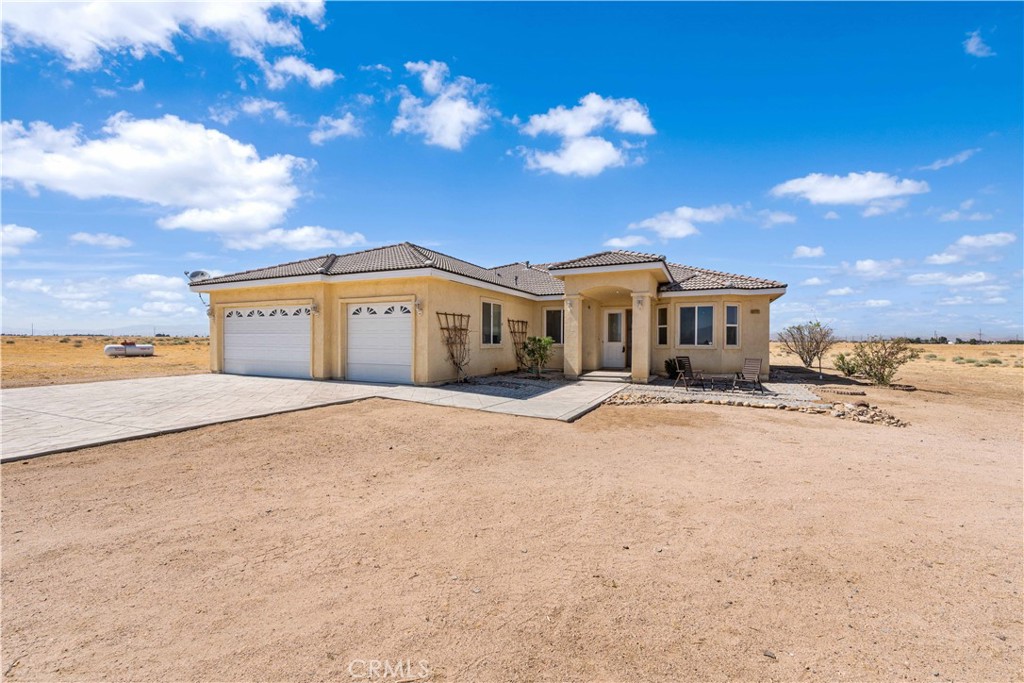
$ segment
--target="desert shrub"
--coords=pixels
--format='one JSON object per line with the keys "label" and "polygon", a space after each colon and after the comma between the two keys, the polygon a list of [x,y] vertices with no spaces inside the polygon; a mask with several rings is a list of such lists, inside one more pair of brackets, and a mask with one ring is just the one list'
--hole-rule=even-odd
{"label": "desert shrub", "polygon": [[927,360],[934,360],[938,358],[937,354],[931,353],[927,354],[922,357]]}
{"label": "desert shrub", "polygon": [[1000,365],[1002,364],[1002,360],[998,358],[990,358],[985,361],[985,362],[992,365]]}
{"label": "desert shrub", "polygon": [[982,355],[987,356],[996,356],[997,354],[996,352],[988,351],[984,351],[983,350]]}
{"label": "desert shrub", "polygon": [[787,351],[798,356],[805,367],[810,368],[815,360],[818,360],[820,369],[821,361],[824,356],[837,341],[831,327],[818,321],[813,321],[806,324],[789,326],[778,334],[778,340]]}
{"label": "desert shrub", "polygon": [[14,340],[6,340],[5,343],[8,344],[12,345],[16,343],[15,342]]}
{"label": "desert shrub", "polygon": [[83,346],[83,342],[81,340],[77,340],[73,343],[73,347],[77,348],[81,348]]}
{"label": "desert shrub", "polygon": [[854,359],[850,356],[843,353],[838,353],[833,359],[834,367],[848,377],[858,373],[858,368]]}
{"label": "desert shrub", "polygon": [[69,343],[70,339],[68,337],[64,337],[59,340],[59,344],[60,343],[64,344]]}
{"label": "desert shrub", "polygon": [[905,338],[886,339],[881,337],[873,337],[868,341],[855,344],[853,358],[859,372],[877,384],[883,386],[888,386],[892,384],[900,367],[919,356],[919,351],[911,347]]}
{"label": "desert shrub", "polygon": [[978,362],[973,365],[976,367],[983,368],[989,366],[985,363],[981,362]]}
{"label": "desert shrub", "polygon": [[530,362],[536,373],[539,376],[550,358],[554,341],[551,337],[531,337],[527,337],[523,350],[526,357]]}
{"label": "desert shrub", "polygon": [[970,358],[966,358],[965,357],[964,362],[970,364],[979,362],[976,360],[978,359]]}

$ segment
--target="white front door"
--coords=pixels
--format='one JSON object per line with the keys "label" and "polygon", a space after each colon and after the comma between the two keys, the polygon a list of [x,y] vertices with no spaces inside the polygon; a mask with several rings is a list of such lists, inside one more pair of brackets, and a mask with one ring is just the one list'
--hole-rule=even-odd
{"label": "white front door", "polygon": [[365,303],[348,305],[346,379],[357,381],[412,384],[413,329],[412,302],[396,302],[392,303]]}
{"label": "white front door", "polygon": [[625,329],[625,309],[610,309],[605,311],[604,318],[602,366],[606,368],[625,368],[626,354]]}

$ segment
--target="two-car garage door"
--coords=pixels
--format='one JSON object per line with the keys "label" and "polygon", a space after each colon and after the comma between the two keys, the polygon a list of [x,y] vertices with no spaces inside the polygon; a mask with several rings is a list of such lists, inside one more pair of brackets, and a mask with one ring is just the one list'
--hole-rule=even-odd
{"label": "two-car garage door", "polygon": [[[224,315],[224,372],[235,374],[301,378],[309,378],[311,374],[311,311],[309,307],[291,305],[229,309]],[[344,312],[347,319],[345,378],[350,380],[395,383],[412,383],[412,303],[377,303],[349,304]]]}

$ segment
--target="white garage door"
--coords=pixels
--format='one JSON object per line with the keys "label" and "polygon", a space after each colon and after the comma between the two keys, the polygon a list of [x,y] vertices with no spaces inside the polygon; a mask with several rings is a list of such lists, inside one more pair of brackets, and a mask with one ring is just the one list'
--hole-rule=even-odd
{"label": "white garage door", "polygon": [[229,309],[224,315],[224,372],[235,374],[298,378],[310,378],[311,312],[308,306],[283,306]]}
{"label": "white garage door", "polygon": [[377,303],[372,304],[348,304],[347,325],[347,361],[346,380],[396,383],[412,383],[412,303]]}

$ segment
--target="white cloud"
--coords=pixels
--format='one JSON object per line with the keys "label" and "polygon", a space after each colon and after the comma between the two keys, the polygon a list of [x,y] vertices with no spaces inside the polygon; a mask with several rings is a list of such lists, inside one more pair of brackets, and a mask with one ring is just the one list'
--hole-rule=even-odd
{"label": "white cloud", "polygon": [[105,233],[94,233],[78,232],[71,235],[69,239],[72,243],[77,243],[103,247],[110,249],[126,248],[132,245],[132,241],[126,238]]}
{"label": "white cloud", "polygon": [[965,53],[977,57],[982,58],[995,56],[996,54],[984,41],[981,37],[978,29],[967,34],[968,37],[962,43]]}
{"label": "white cloud", "polygon": [[778,211],[762,210],[757,213],[762,218],[762,227],[772,227],[776,225],[794,223],[797,221],[797,217],[789,213]]}
{"label": "white cloud", "polygon": [[629,98],[605,98],[592,92],[580,99],[578,105],[570,109],[560,105],[544,114],[532,115],[522,128],[522,132],[532,137],[545,133],[565,138],[578,138],[587,136],[596,131],[609,126],[621,133],[644,135],[652,135],[656,132],[650,120],[647,108],[635,99]]}
{"label": "white cloud", "polygon": [[23,280],[11,280],[6,283],[7,287],[18,291],[48,293],[52,289],[50,285],[46,283],[40,278],[32,278]]}
{"label": "white cloud", "polygon": [[801,286],[821,286],[828,283],[828,280],[817,277],[811,277],[801,282]]}
{"label": "white cloud", "polygon": [[0,229],[0,252],[3,255],[15,255],[20,253],[21,248],[39,238],[39,232],[31,228],[17,225],[18,224],[4,224]]}
{"label": "white cloud", "polygon": [[984,221],[993,219],[993,215],[989,213],[977,212],[968,213],[957,210],[953,210],[941,214],[939,218],[939,222],[972,221]]}
{"label": "white cloud", "polygon": [[225,245],[229,248],[242,250],[275,247],[299,251],[306,251],[315,249],[344,248],[366,244],[365,236],[358,232],[349,233],[342,231],[332,230],[317,226],[305,226],[289,230],[275,229],[260,233],[231,235],[225,238]]}
{"label": "white cloud", "polygon": [[973,303],[973,299],[959,295],[958,296],[943,298],[938,300],[938,305],[945,306],[949,306],[968,305]]}
{"label": "white cloud", "polygon": [[824,256],[825,252],[824,248],[820,246],[814,247],[799,245],[794,250],[791,258],[815,258]]}
{"label": "white cloud", "polygon": [[149,301],[141,305],[141,307],[133,307],[129,309],[129,314],[138,317],[156,317],[177,316],[184,317],[198,313],[198,309],[193,306],[179,302]]}
{"label": "white cloud", "polygon": [[70,299],[61,301],[61,306],[73,310],[80,312],[88,312],[95,313],[108,311],[111,307],[111,302],[102,300],[76,300]]}
{"label": "white cloud", "polygon": [[146,120],[135,120],[123,112],[108,119],[101,138],[86,139],[78,126],[58,130],[44,122],[35,122],[26,127],[21,121],[3,122],[4,175],[8,182],[19,183],[34,194],[40,187],[85,199],[112,197],[134,200],[166,208],[169,212],[157,221],[161,227],[220,233],[251,233],[263,231],[281,222],[300,194],[292,176],[307,167],[306,160],[288,155],[276,155],[261,159],[255,148],[215,130],[171,116]]}
{"label": "white cloud", "polygon": [[642,235],[627,235],[629,236],[617,237],[606,240],[602,245],[604,246],[616,249],[630,249],[637,246],[646,245],[650,244],[650,240]]}
{"label": "white cloud", "polygon": [[468,77],[460,76],[449,82],[449,68],[444,62],[407,62],[405,67],[409,73],[419,75],[424,93],[429,97],[427,101],[412,94],[406,86],[400,86],[401,97],[398,116],[392,121],[392,133],[397,134],[402,132],[423,135],[427,144],[457,151],[461,150],[472,137],[486,128],[490,118],[498,113],[488,106],[481,96],[487,88]]}
{"label": "white cloud", "polygon": [[801,178],[792,179],[772,188],[771,194],[777,197],[790,196],[802,198],[813,204],[838,205],[867,205],[862,213],[863,217],[873,217],[894,211],[906,205],[905,196],[929,192],[930,188],[927,182],[901,178],[884,173],[873,172],[851,173],[845,176],[827,175],[819,173],[813,173]]}
{"label": "white cloud", "polygon": [[147,296],[152,299],[167,301],[179,301],[184,299],[184,294],[179,292],[158,290],[154,290],[147,293]]}
{"label": "white cloud", "polygon": [[120,286],[131,291],[138,291],[155,289],[164,290],[184,289],[186,285],[185,279],[178,277],[144,273],[130,276],[121,281]]}
{"label": "white cloud", "polygon": [[824,215],[824,219],[829,220],[836,220],[840,219],[840,215],[835,211],[830,210]]}
{"label": "white cloud", "polygon": [[624,166],[628,157],[612,143],[602,137],[583,137],[563,140],[561,148],[553,153],[523,148],[527,168],[531,170],[548,171],[563,175],[577,175],[583,177],[590,177],[599,174],[608,168]]}
{"label": "white cloud", "polygon": [[826,296],[846,296],[850,295],[854,293],[853,289],[849,287],[843,287],[841,288],[831,289],[826,292]]}
{"label": "white cloud", "polygon": [[1005,232],[977,235],[964,235],[942,252],[928,256],[924,262],[935,265],[945,265],[959,262],[970,256],[978,253],[992,250],[1007,246],[1015,242],[1017,238],[1013,233]]}
{"label": "white cloud", "polygon": [[114,90],[106,88],[94,87],[93,90],[97,96],[104,98],[111,98],[116,97],[118,93]]}
{"label": "white cloud", "polygon": [[882,279],[890,276],[903,265],[903,261],[899,259],[884,260],[870,259],[865,259],[861,260],[857,260],[851,268],[848,263],[844,263],[843,266],[846,271],[863,278],[868,279]]}
{"label": "white cloud", "polygon": [[992,280],[994,277],[987,273],[978,271],[955,276],[944,273],[923,273],[911,275],[907,278],[907,282],[912,285],[939,285],[955,287],[980,284]]}
{"label": "white cloud", "polygon": [[360,71],[373,71],[388,74],[392,74],[392,69],[385,65],[377,63],[379,64],[365,65],[360,65],[359,68]]}
{"label": "white cloud", "polygon": [[861,305],[868,308],[877,308],[888,307],[892,305],[891,300],[885,299],[869,299],[861,303]]}
{"label": "white cloud", "polygon": [[918,167],[918,170],[937,170],[962,163],[966,161],[981,150],[981,148],[970,148],[962,151],[952,156],[936,160],[930,164]]}
{"label": "white cloud", "polygon": [[311,64],[295,56],[286,56],[279,59],[271,65],[267,61],[263,63],[264,76],[268,87],[273,90],[283,89],[292,79],[304,80],[314,88],[319,89],[329,85],[343,76],[328,68],[318,69]]}
{"label": "white cloud", "polygon": [[358,136],[361,132],[354,116],[350,113],[346,113],[342,118],[335,118],[327,116],[321,116],[314,130],[309,133],[309,140],[316,145],[321,145],[325,142],[343,136]]}
{"label": "white cloud", "polygon": [[142,92],[145,88],[145,84],[144,80],[140,78],[136,83],[130,86],[125,89],[132,92]]}
{"label": "white cloud", "polygon": [[686,206],[680,206],[672,211],[664,212],[638,222],[632,223],[628,226],[630,230],[650,230],[656,233],[661,239],[681,238],[700,233],[696,224],[705,223],[720,223],[726,219],[739,216],[742,208],[727,204],[722,204],[701,208],[697,208]]}
{"label": "white cloud", "polygon": [[269,114],[275,119],[284,123],[293,123],[293,118],[282,103],[262,98],[258,98],[250,97],[245,99],[240,103],[239,108],[241,112],[251,116],[261,117],[265,114]]}
{"label": "white cloud", "polygon": [[590,93],[580,99],[577,106],[569,108],[560,105],[543,114],[535,114],[520,128],[521,132],[533,138],[546,133],[561,138],[560,148],[554,152],[522,147],[518,150],[525,159],[526,169],[585,177],[595,176],[609,168],[625,166],[628,162],[643,163],[643,157],[630,151],[644,146],[626,141],[615,144],[602,136],[594,135],[597,131],[609,128],[621,134],[650,136],[656,133],[646,107],[633,98],[605,98],[595,93]]}
{"label": "white cloud", "polygon": [[302,49],[302,35],[296,20],[306,19],[320,26],[324,12],[323,0],[292,2],[271,0],[258,2],[231,2],[125,3],[103,2],[53,3],[44,2],[4,4],[3,31],[6,54],[16,47],[47,49],[61,55],[72,70],[95,69],[102,67],[104,55],[129,55],[138,60],[163,53],[176,55],[174,41],[181,38],[192,40],[215,39],[227,42],[233,54],[260,64],[269,78],[303,77],[315,85],[326,79],[325,70],[306,73],[301,65],[306,63],[293,57],[299,64],[280,60],[271,68],[263,53],[268,48]]}

